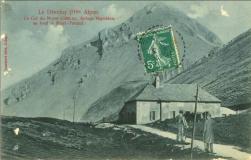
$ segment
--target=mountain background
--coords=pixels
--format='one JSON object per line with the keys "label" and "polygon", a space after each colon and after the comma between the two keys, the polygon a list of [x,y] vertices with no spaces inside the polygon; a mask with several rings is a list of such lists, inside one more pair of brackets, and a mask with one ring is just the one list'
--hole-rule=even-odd
{"label": "mountain background", "polygon": [[[74,103],[76,107],[76,121],[82,120],[89,121],[90,119],[84,118],[92,106],[114,91],[120,93],[119,86],[129,81],[135,81],[152,80],[152,77],[145,73],[143,64],[139,59],[137,42],[134,38],[136,33],[143,31],[154,25],[168,25],[172,24],[173,28],[181,35],[186,45],[179,47],[183,49],[185,46],[183,69],[181,73],[176,72],[168,73],[162,79],[172,78],[166,83],[199,83],[211,93],[224,101],[223,105],[230,106],[234,106],[242,104],[248,104],[245,98],[248,94],[249,74],[249,69],[245,67],[250,61],[246,60],[250,54],[250,39],[249,32],[241,35],[246,38],[237,38],[228,45],[221,47],[223,45],[220,39],[213,33],[193,19],[181,12],[171,7],[156,3],[147,6],[137,12],[131,17],[123,23],[112,28],[102,30],[92,39],[81,44],[69,47],[64,50],[60,58],[39,72],[28,78],[6,89],[3,94],[4,107],[3,110],[5,115],[9,115],[29,117],[49,117],[62,118],[70,120],[72,119]],[[223,86],[232,93],[234,93],[240,82],[248,82],[243,84],[247,87],[235,94],[237,98],[233,101],[226,93],[223,97],[224,90],[220,90],[222,85],[226,82],[226,76],[223,76],[223,72],[228,76],[228,84]],[[243,79],[239,80],[237,77],[234,81],[236,85],[230,88],[233,78],[230,74],[233,76],[241,75]],[[216,67],[218,72],[214,71],[210,67]],[[236,52],[243,56],[236,56]],[[224,60],[222,68],[219,67]],[[113,106],[110,105],[109,112]],[[216,72],[219,75],[215,78]],[[128,95],[133,91],[129,90]],[[239,48],[244,48],[241,52]],[[101,112],[98,116],[102,116]],[[91,117],[95,115],[87,115]]]}
{"label": "mountain background", "polygon": [[[197,84],[204,89],[221,100],[222,100],[222,106],[235,110],[243,110],[251,107],[251,36],[251,29],[240,35],[222,47],[211,50],[208,55],[198,60],[181,73],[174,75],[167,80],[163,80],[163,85],[171,83],[174,84]],[[91,105],[91,106],[82,118],[87,121],[117,121],[119,113],[125,102],[131,98],[135,93],[129,90],[140,91],[143,82],[132,83],[135,85],[133,85],[129,82],[113,90],[105,96],[101,98]]]}
{"label": "mountain background", "polygon": [[[9,45],[8,50],[9,51],[8,58],[9,67],[13,70],[8,75],[2,77],[2,90],[13,84],[31,76],[46,67],[61,56],[62,51],[66,48],[82,43],[96,36],[99,31],[105,28],[110,28],[120,24],[130,18],[135,12],[154,2],[152,1],[99,1],[98,3],[95,1],[73,1],[69,2],[65,1],[60,2],[44,1],[35,2],[29,1],[5,1],[5,3],[1,3],[3,13],[1,17],[2,24],[1,31],[3,33],[7,33]],[[163,5],[167,5],[181,11],[190,18],[195,20],[206,27],[218,36],[225,43],[247,30],[251,27],[251,21],[249,21],[249,15],[251,15],[251,1],[245,1],[241,2],[237,1],[157,1]],[[115,17],[116,21],[101,21],[103,22],[95,21],[79,26],[55,26],[51,25],[47,26],[38,26],[36,27],[27,21],[24,21],[24,17],[37,15],[40,9],[60,9],[64,10],[75,9],[79,9],[83,10],[88,9],[93,9],[98,11],[100,15],[105,15]],[[194,44],[186,44],[190,46]]]}
{"label": "mountain background", "polygon": [[166,81],[166,83],[197,83],[206,90],[217,97],[222,100],[222,105],[230,108],[236,110],[249,108],[251,105],[251,28],[249,30],[235,38],[226,45],[216,50],[212,50],[207,57],[202,58],[191,66],[185,71]]}

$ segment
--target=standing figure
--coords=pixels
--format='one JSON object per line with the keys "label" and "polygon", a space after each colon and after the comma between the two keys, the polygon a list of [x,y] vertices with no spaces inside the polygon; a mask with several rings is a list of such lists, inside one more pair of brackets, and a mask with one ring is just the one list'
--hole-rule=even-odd
{"label": "standing figure", "polygon": [[176,117],[177,121],[178,132],[177,135],[177,141],[182,142],[184,142],[184,128],[188,128],[188,125],[186,120],[184,116],[183,115],[183,111],[179,111],[179,115]]}
{"label": "standing figure", "polygon": [[205,115],[205,120],[203,132],[203,138],[205,149],[206,152],[210,152],[213,153],[213,146],[214,140],[213,125],[214,121],[211,118],[211,114],[208,112],[206,112]]}
{"label": "standing figure", "polygon": [[153,39],[150,46],[148,50],[148,54],[153,55],[155,57],[157,65],[156,63],[156,65],[160,67],[163,66],[160,64],[166,65],[167,61],[169,65],[170,61],[169,63],[170,60],[169,59],[165,59],[165,57],[161,56],[159,45],[168,46],[170,45],[159,40],[156,34],[154,34],[153,37]]}

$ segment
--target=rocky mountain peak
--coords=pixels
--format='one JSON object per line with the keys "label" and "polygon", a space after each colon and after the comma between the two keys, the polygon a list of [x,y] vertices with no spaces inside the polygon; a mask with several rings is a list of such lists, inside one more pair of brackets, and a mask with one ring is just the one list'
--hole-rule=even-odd
{"label": "rocky mountain peak", "polygon": [[[208,54],[213,47],[221,45],[221,42],[217,36],[206,28],[190,18],[183,13],[173,8],[157,3],[153,3],[136,12],[134,15],[124,22],[114,27],[101,30],[97,35],[87,42],[67,48],[63,51],[62,56],[50,65],[31,77],[17,84],[12,86],[4,91],[3,98],[5,103],[4,108],[4,114],[8,115],[25,116],[29,117],[42,116],[58,118],[62,118],[63,111],[66,115],[66,119],[70,119],[72,115],[73,102],[75,102],[77,111],[76,119],[80,119],[90,107],[92,103],[104,96],[114,88],[127,81],[144,80],[148,80],[152,77],[145,73],[144,64],[138,59],[138,44],[134,37],[136,33],[144,31],[153,26],[158,25],[162,25],[167,26],[171,24],[177,36],[177,40],[183,39],[183,43],[179,44],[180,53],[186,56],[183,65],[185,69],[199,59]],[[180,52],[186,50],[185,54]],[[72,97],[78,97],[75,99]]]}

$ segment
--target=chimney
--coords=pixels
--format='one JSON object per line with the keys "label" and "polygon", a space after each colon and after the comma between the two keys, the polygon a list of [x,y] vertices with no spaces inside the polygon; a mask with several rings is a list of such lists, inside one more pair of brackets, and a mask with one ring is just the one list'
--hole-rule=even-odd
{"label": "chimney", "polygon": [[160,78],[158,74],[155,78],[155,88],[159,88],[160,86]]}

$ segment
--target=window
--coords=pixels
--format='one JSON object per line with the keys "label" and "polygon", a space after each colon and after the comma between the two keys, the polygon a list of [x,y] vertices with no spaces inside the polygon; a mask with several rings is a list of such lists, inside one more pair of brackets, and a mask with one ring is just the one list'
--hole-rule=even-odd
{"label": "window", "polygon": [[173,118],[175,118],[176,114],[175,116],[175,111],[173,111]]}
{"label": "window", "polygon": [[150,114],[150,118],[151,122],[153,120],[155,120],[155,111],[151,111]]}

